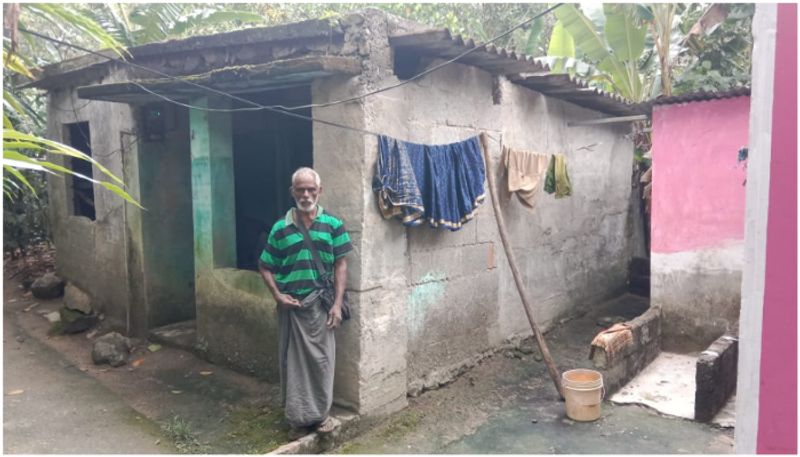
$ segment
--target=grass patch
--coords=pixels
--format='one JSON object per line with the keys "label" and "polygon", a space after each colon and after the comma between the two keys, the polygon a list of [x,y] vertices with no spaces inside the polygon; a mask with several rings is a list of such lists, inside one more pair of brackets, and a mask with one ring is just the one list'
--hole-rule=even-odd
{"label": "grass patch", "polygon": [[403,435],[414,430],[419,424],[423,416],[421,413],[414,411],[410,411],[406,410],[390,419],[388,423],[380,433],[380,437],[386,439],[392,439]]}
{"label": "grass patch", "polygon": [[162,429],[165,433],[173,442],[179,453],[191,454],[207,453],[208,447],[200,443],[195,434],[188,423],[179,416],[175,415],[162,425]]}
{"label": "grass patch", "polygon": [[420,424],[424,416],[421,412],[406,410],[390,418],[372,431],[367,433],[360,438],[347,442],[334,451],[334,453],[341,454],[373,454],[380,453],[382,445],[391,441],[397,440],[416,429]]}
{"label": "grass patch", "polygon": [[230,417],[230,431],[225,435],[226,447],[233,453],[260,454],[266,453],[288,442],[288,428],[283,420],[283,415],[280,409],[264,409],[257,407],[248,407],[235,410]]}
{"label": "grass patch", "polygon": [[64,327],[63,323],[59,320],[60,321],[53,322],[50,327],[48,331],[48,335],[50,336],[54,336],[63,334]]}

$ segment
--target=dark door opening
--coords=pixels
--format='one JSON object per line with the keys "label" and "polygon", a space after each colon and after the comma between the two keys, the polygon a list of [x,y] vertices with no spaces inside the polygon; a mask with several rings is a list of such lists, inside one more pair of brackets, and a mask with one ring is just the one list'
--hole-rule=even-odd
{"label": "dark door opening", "polygon": [[[292,173],[299,167],[313,166],[312,122],[265,110],[251,112],[235,112],[233,116],[233,144],[236,220],[237,268],[257,270],[257,262],[272,225],[294,205],[289,188]],[[281,104],[288,106],[311,104],[310,85],[293,88],[248,95],[249,99],[265,105]],[[292,111],[298,114],[311,117],[311,109]]]}
{"label": "dark door opening", "polygon": [[[85,179],[82,179],[75,176],[70,176],[69,181],[72,191],[72,214],[89,218],[91,220],[95,220],[96,216],[93,183]],[[91,157],[92,153],[91,148],[89,122],[79,122],[65,125],[69,145]],[[88,178],[92,178],[92,164],[84,160],[73,158],[69,158],[68,167],[76,173],[80,174]]]}

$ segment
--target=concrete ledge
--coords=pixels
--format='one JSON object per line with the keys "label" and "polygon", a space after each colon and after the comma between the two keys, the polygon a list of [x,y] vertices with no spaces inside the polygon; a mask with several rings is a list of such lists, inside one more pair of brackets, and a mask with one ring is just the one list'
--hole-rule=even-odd
{"label": "concrete ledge", "polygon": [[334,407],[330,414],[340,422],[339,427],[330,434],[321,434],[314,432],[307,435],[299,439],[284,445],[270,452],[269,454],[320,454],[342,444],[346,441],[355,437],[362,430],[358,425],[363,425],[360,416],[351,412],[339,409]]}
{"label": "concrete ledge", "polygon": [[592,359],[594,366],[602,372],[607,395],[611,395],[631,380],[659,355],[661,343],[661,309],[657,307],[651,307],[643,314],[628,322],[631,327],[633,341],[619,352],[611,361],[607,359],[604,351],[600,350],[594,352]]}
{"label": "concrete ledge", "polygon": [[699,356],[696,367],[695,420],[702,422],[709,422],[725,405],[731,394],[735,392],[737,379],[738,347],[738,338],[731,335],[724,335],[715,341],[704,351]]}

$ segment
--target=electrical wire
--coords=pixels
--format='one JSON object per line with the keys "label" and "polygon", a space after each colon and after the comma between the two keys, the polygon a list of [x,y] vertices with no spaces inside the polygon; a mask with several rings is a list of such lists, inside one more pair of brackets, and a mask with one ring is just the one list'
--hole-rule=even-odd
{"label": "electrical wire", "polygon": [[[374,132],[320,119],[306,116],[266,106],[255,109],[247,109],[248,111],[261,110],[266,110],[286,115],[287,116],[306,120],[357,132],[376,136],[380,136],[381,134]],[[233,112],[240,111],[239,109],[211,108],[187,104],[173,99],[153,91],[136,82],[132,82],[144,91],[173,104],[191,109],[210,112]]]}
{"label": "electrical wire", "polygon": [[[326,107],[354,101],[408,84],[452,63],[475,51],[482,49],[509,34],[561,6],[564,3],[559,3],[518,24],[505,32],[450,59],[396,84],[391,85],[369,92],[348,98],[324,103],[310,104],[294,106],[276,105],[263,105],[226,92],[153,69],[148,67],[124,60],[115,58],[71,43],[60,40],[19,27],[19,31],[56,43],[74,48],[112,61],[121,63],[199,88],[251,105],[259,109],[275,108],[286,111],[319,107]],[[254,111],[254,109],[242,108],[237,108],[234,110],[245,111]],[[140,88],[143,86],[137,84]]]}

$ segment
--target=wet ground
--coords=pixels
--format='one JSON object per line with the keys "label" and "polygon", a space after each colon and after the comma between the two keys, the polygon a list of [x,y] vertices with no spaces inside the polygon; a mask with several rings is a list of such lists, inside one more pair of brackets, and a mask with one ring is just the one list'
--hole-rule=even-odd
{"label": "wet ground", "polygon": [[[353,440],[333,450],[337,453],[373,454],[378,453],[511,453],[518,454],[561,453],[644,454],[659,453],[733,453],[733,431],[678,418],[663,416],[645,407],[635,405],[615,406],[606,401],[602,406],[602,417],[597,421],[585,423],[569,420],[565,415],[564,403],[560,401],[537,350],[505,350],[489,358],[444,388],[423,393],[420,397],[409,399],[409,407]],[[601,329],[595,325],[599,315],[623,315],[629,319],[642,311],[647,302],[637,297],[627,295],[595,307],[597,311],[565,323],[546,335],[550,351],[561,370],[576,368],[591,368],[588,352],[590,340]]]}

